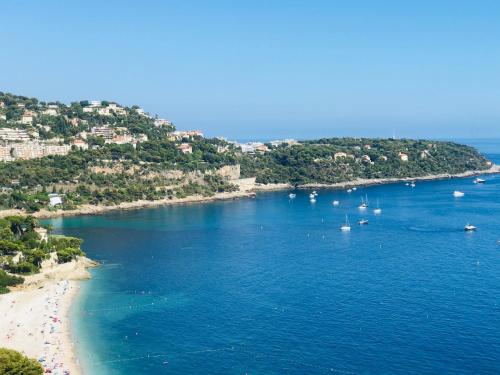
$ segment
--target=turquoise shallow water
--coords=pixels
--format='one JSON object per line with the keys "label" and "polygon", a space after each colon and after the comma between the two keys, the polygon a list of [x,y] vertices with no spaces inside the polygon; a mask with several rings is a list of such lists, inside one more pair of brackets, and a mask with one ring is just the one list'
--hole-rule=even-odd
{"label": "turquoise shallow water", "polygon": [[[59,232],[84,237],[87,254],[103,262],[103,266],[93,271],[93,279],[85,284],[80,301],[74,306],[75,330],[84,367],[90,374],[265,374],[496,373],[500,371],[500,234],[500,176],[488,176],[486,185],[474,185],[470,179],[418,183],[414,189],[401,184],[364,188],[351,194],[341,191],[320,191],[316,205],[310,203],[306,192],[299,192],[295,200],[289,201],[286,192],[263,194],[254,199],[133,211],[90,217],[80,217],[50,220]],[[365,193],[373,204],[378,198],[383,215],[360,214],[357,207]],[[353,226],[351,233],[342,233],[338,230],[348,212]],[[476,233],[465,234],[462,227],[469,221],[480,228]],[[354,223],[364,215],[371,221],[368,226],[360,227]],[[458,200],[451,195],[454,190],[463,190],[466,196]],[[335,198],[342,202],[336,209],[331,203]]]}

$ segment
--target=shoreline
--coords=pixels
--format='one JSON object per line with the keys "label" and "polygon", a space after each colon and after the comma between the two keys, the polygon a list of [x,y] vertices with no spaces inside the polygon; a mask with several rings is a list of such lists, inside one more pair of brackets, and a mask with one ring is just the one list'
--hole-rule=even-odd
{"label": "shoreline", "polygon": [[[74,210],[63,210],[51,211],[43,209],[30,215],[40,219],[86,215],[97,215],[115,211],[122,211],[181,204],[205,203],[223,200],[232,200],[246,198],[255,198],[258,192],[278,191],[290,189],[343,189],[351,187],[362,187],[413,181],[429,181],[460,178],[464,178],[486,174],[496,174],[500,173],[500,165],[494,165],[490,168],[485,170],[477,170],[454,174],[450,174],[446,173],[442,174],[413,177],[403,177],[368,179],[359,179],[343,182],[329,184],[315,183],[306,184],[295,187],[288,183],[262,184],[255,182],[255,178],[247,178],[231,181],[239,186],[241,190],[234,192],[229,192],[217,193],[212,196],[191,196],[184,198],[163,199],[154,201],[142,200],[131,202],[123,202],[117,205],[109,206],[84,205]],[[0,218],[11,215],[26,215],[27,213],[22,210],[10,209],[8,210],[0,210]]]}
{"label": "shoreline", "polygon": [[[16,350],[36,360],[43,359],[42,365],[45,369],[50,368],[53,374],[63,374],[63,370],[69,370],[72,375],[84,374],[77,353],[71,310],[81,290],[80,281],[91,278],[88,269],[98,264],[82,256],[78,260],[62,264],[58,264],[50,260],[44,262],[41,272],[37,274],[26,276],[24,284],[11,288],[11,293],[0,295],[0,346]],[[266,185],[256,184],[254,178],[237,180],[241,191],[230,193],[220,193],[210,197],[197,196],[171,200],[131,202],[125,205],[96,207],[91,205],[87,210],[81,210],[50,212],[51,216],[42,216],[46,213],[42,212],[36,217],[52,217],[102,214],[110,211],[149,208],[165,205],[211,202],[215,201],[255,197],[258,192],[294,189],[290,184],[270,184]],[[494,165],[490,169],[481,171],[469,171],[458,174],[443,174],[408,178],[362,179],[334,184],[306,184],[296,188],[300,189],[339,189],[414,181],[430,181],[457,178],[465,178],[478,175],[500,173],[500,166]]]}
{"label": "shoreline", "polygon": [[85,257],[80,257],[78,260],[62,264],[55,264],[48,260],[39,274],[25,276],[25,283],[12,288],[10,293],[0,295],[0,346],[16,350],[40,362],[45,370],[50,369],[53,374],[63,374],[66,370],[73,374],[82,374],[73,340],[70,310],[80,291],[79,281],[91,278],[87,268],[94,267],[98,264]]}
{"label": "shoreline", "polygon": [[315,183],[300,185],[298,189],[320,188],[335,189],[340,189],[352,187],[364,187],[369,186],[391,184],[416,181],[434,181],[450,179],[457,179],[489,174],[500,174],[500,165],[493,165],[492,167],[486,170],[468,171],[460,173],[454,174],[443,173],[443,174],[421,176],[415,177],[398,177],[390,178],[368,179],[358,179],[350,181],[331,184],[321,184]]}

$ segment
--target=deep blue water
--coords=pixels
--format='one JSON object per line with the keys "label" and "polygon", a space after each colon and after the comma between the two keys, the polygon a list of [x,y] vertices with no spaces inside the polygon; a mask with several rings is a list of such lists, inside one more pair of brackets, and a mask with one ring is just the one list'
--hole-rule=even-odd
{"label": "deep blue water", "polygon": [[[500,373],[500,205],[500,176],[488,176],[486,185],[473,185],[472,178],[420,183],[413,189],[402,184],[365,188],[351,194],[341,191],[319,191],[318,203],[311,205],[306,192],[299,192],[295,200],[289,201],[286,192],[260,194],[254,199],[139,210],[98,216],[55,219],[50,222],[60,231],[84,238],[88,256],[103,261],[103,266],[93,271],[93,279],[85,284],[79,303],[75,306],[77,345],[88,374],[380,374],[385,373],[443,374]],[[383,214],[377,217],[370,211],[360,216],[357,206],[365,193],[373,204],[378,198]],[[347,212],[353,224],[352,233],[342,233],[338,230]],[[467,221],[479,227],[478,232],[467,234],[462,230]],[[371,221],[362,228],[354,224],[363,215]],[[453,190],[462,190],[467,194],[459,200],[452,196]],[[332,207],[333,199],[341,200],[341,207]],[[499,163],[500,157],[491,155]]]}

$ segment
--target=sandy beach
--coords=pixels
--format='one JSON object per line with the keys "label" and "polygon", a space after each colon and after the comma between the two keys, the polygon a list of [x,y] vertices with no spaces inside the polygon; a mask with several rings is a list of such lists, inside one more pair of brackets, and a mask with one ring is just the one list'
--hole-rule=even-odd
{"label": "sandy beach", "polygon": [[75,354],[70,332],[69,312],[71,305],[79,290],[79,280],[91,277],[86,268],[96,265],[86,258],[80,258],[79,260],[59,265],[50,260],[45,263],[42,271],[38,274],[25,277],[25,283],[13,289],[11,293],[0,295],[0,347],[4,347],[14,349],[40,361],[45,370],[50,369],[52,374],[81,374]]}

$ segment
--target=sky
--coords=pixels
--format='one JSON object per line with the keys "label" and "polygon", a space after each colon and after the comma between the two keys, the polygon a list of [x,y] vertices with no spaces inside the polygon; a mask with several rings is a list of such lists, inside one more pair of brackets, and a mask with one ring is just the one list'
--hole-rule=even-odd
{"label": "sky", "polygon": [[445,138],[500,137],[500,1],[424,0],[415,1],[257,0],[248,1],[196,0],[134,0],[71,0],[1,0],[0,91],[36,97],[46,101],[113,100],[125,105],[139,105],[149,112],[171,120],[180,129],[202,129],[207,135],[241,139],[303,138],[346,136]]}

